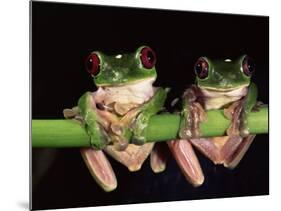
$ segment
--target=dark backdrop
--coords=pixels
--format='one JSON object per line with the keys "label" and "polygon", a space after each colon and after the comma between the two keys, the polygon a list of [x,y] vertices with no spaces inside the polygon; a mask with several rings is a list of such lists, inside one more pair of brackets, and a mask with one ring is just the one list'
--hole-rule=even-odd
{"label": "dark backdrop", "polygon": [[[169,100],[181,95],[186,87],[194,81],[193,66],[197,58],[201,56],[224,57],[232,57],[246,53],[256,61],[257,70],[253,79],[259,87],[259,100],[268,103],[268,77],[269,73],[268,56],[268,17],[233,15],[191,12],[98,6],[54,3],[32,2],[32,119],[52,119],[63,118],[62,110],[76,105],[78,99],[86,91],[94,91],[95,89],[91,78],[85,70],[83,66],[84,59],[91,51],[96,50],[111,54],[135,51],[140,45],[148,45],[154,49],[158,58],[156,66],[158,73],[157,86],[169,86],[173,88],[169,96]],[[122,165],[109,158],[118,178],[118,188],[110,193],[105,193],[98,187],[88,171],[77,149],[33,149],[32,167],[32,203],[33,209],[39,209],[105,205],[210,198],[269,194],[269,158],[268,135],[258,135],[248,152],[237,168],[233,171],[214,165],[197,151],[205,176],[205,182],[200,188],[193,188],[184,178],[174,160],[170,158],[165,173],[153,174],[147,161],[139,172],[131,173]]]}

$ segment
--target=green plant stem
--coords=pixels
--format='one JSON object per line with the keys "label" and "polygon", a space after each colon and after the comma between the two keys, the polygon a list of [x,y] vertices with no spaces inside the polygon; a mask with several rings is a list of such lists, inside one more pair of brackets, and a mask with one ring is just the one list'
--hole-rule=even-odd
{"label": "green plant stem", "polygon": [[[46,147],[50,148],[71,147],[85,147],[90,146],[90,140],[84,129],[77,123],[71,120],[32,120],[32,147]],[[166,140],[176,139],[179,128],[180,120],[180,116],[177,114],[162,114],[151,117],[146,133],[146,139],[151,142],[168,141]],[[225,117],[222,110],[207,111],[208,120],[201,124],[200,129],[203,138],[204,137],[223,136],[230,124],[230,120]],[[251,134],[257,134],[268,133],[268,106],[264,106],[257,112],[250,112],[248,119],[248,126]]]}

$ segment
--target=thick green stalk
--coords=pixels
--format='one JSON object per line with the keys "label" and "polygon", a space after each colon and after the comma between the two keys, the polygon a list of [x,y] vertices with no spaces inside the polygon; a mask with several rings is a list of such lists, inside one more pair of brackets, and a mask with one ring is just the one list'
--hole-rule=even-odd
{"label": "thick green stalk", "polygon": [[[60,147],[81,147],[90,146],[90,140],[84,129],[78,124],[70,120],[32,120],[32,147],[49,147],[53,148]],[[177,114],[162,114],[151,117],[147,130],[146,139],[152,142],[166,141],[167,140],[176,139],[179,128],[180,120],[180,116]],[[202,137],[223,136],[230,124],[230,120],[226,119],[222,110],[207,111],[208,118],[207,121],[201,124],[201,129]],[[268,107],[264,106],[257,112],[250,113],[248,120],[248,126],[251,134],[257,134],[268,133]]]}

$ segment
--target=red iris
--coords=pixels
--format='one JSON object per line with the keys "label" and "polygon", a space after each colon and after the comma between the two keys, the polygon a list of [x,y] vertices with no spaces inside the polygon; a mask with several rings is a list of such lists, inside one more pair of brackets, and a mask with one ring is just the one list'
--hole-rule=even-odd
{"label": "red iris", "polygon": [[201,79],[205,79],[208,76],[209,68],[208,62],[203,58],[199,58],[194,67],[195,72],[197,76]]}
{"label": "red iris", "polygon": [[144,47],[141,51],[140,59],[141,59],[142,64],[145,68],[150,69],[154,67],[156,62],[156,55],[154,51],[152,49],[148,47]]}
{"label": "red iris", "polygon": [[246,56],[243,61],[242,64],[243,71],[246,76],[251,76],[253,73],[255,69],[255,64],[253,60],[247,56]]}
{"label": "red iris", "polygon": [[86,60],[85,63],[86,70],[92,75],[94,76],[98,75],[98,74],[100,70],[100,60],[97,54],[95,53],[93,53],[89,55]]}

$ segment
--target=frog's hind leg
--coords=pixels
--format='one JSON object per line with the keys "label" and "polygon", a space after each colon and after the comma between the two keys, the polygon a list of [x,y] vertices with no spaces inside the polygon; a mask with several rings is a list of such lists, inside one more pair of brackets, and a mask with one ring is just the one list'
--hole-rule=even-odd
{"label": "frog's hind leg", "polygon": [[222,164],[223,162],[223,161],[220,154],[220,150],[225,143],[227,139],[228,138],[222,137],[216,137],[212,138],[204,138],[190,139],[190,141],[192,144],[194,146],[202,153],[208,158],[215,164]]}
{"label": "frog's hind leg", "polygon": [[116,160],[127,167],[130,171],[136,171],[140,170],[143,163],[147,158],[153,149],[154,143],[146,143],[148,144],[140,145],[140,146],[133,144],[129,144],[125,150],[121,151],[116,150],[114,146],[110,145],[106,146],[105,150],[107,154],[108,154]]}
{"label": "frog's hind leg", "polygon": [[204,176],[200,165],[197,157],[192,147],[192,146],[188,140],[180,139],[182,140],[174,140],[167,142],[170,149],[172,153],[183,173],[186,178],[192,185],[196,187],[201,185],[204,181]]}
{"label": "frog's hind leg", "polygon": [[239,136],[230,137],[226,144],[224,146],[221,151],[221,155],[224,161],[224,166],[231,169],[234,169],[239,163],[249,148],[255,137],[255,135],[250,135],[244,138],[243,138]]}
{"label": "frog's hind leg", "polygon": [[169,156],[167,146],[165,143],[156,143],[150,155],[150,163],[151,169],[152,169],[154,173],[158,173],[163,172],[166,168],[167,157]]}
{"label": "frog's hind leg", "polygon": [[226,167],[232,169],[236,167],[239,163],[243,157],[250,146],[255,136],[256,135],[251,135],[244,138],[241,137],[237,135],[235,136],[225,136],[219,137],[205,138],[191,139],[190,142],[201,152],[207,157],[211,160],[212,160],[214,164],[222,164]]}
{"label": "frog's hind leg", "polygon": [[117,186],[117,180],[114,172],[108,160],[102,150],[96,150],[92,148],[82,148],[80,151],[85,162],[91,174],[98,184],[107,192],[114,190]]}

